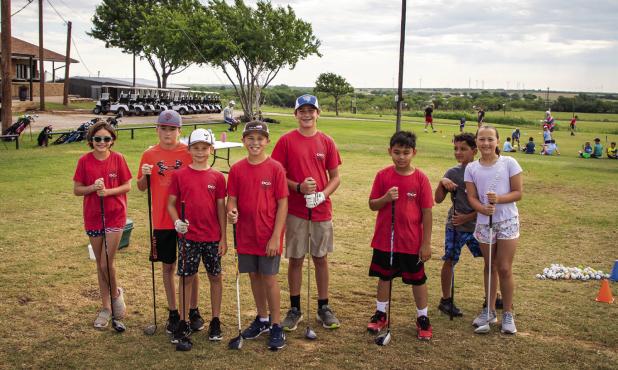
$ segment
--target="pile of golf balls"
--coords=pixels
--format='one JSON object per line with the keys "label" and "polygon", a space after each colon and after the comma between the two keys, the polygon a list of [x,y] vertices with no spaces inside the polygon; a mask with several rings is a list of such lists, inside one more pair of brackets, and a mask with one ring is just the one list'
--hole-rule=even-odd
{"label": "pile of golf balls", "polygon": [[600,280],[604,278],[609,278],[611,274],[605,274],[600,270],[596,270],[590,267],[584,267],[581,265],[578,267],[567,267],[561,264],[551,264],[551,266],[544,268],[542,274],[536,274],[536,278],[542,280],[550,279],[553,280],[580,280],[584,281],[591,280]]}

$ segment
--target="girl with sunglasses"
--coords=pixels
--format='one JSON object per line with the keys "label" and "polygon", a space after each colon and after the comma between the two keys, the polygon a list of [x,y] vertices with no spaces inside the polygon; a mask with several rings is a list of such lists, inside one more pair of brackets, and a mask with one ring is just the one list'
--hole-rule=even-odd
{"label": "girl with sunglasses", "polygon": [[[90,127],[87,136],[87,142],[92,150],[80,158],[73,178],[75,195],[84,197],[83,204],[84,226],[96,258],[98,282],[102,306],[94,322],[94,328],[101,329],[107,327],[112,313],[112,307],[116,319],[122,319],[126,312],[122,288],[118,286],[114,258],[119,245],[126,220],[127,199],[126,194],[131,188],[131,174],[124,157],[119,152],[110,151],[116,139],[116,134],[112,126],[104,120]],[[106,237],[109,261],[109,271],[106,263],[103,234],[104,232]],[[104,208],[105,218],[105,229],[103,229],[101,215]],[[112,287],[111,301],[108,286]],[[100,202],[103,197],[103,210]]]}

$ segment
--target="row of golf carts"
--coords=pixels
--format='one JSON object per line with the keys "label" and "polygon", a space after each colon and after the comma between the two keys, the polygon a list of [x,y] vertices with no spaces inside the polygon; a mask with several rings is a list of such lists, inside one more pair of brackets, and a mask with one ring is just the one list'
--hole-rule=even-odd
{"label": "row of golf carts", "polygon": [[106,114],[110,112],[120,116],[129,115],[157,115],[162,111],[168,109],[172,109],[183,115],[187,114],[210,113],[220,113],[222,110],[219,93],[209,92],[186,90],[117,86],[103,85],[101,89],[101,97],[93,110],[93,114]]}

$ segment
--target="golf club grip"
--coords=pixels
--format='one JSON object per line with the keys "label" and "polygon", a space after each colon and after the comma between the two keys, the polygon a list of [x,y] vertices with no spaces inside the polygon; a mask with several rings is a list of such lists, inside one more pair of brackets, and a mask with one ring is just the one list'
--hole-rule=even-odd
{"label": "golf club grip", "polygon": [[185,222],[185,201],[181,201],[181,215],[180,217],[183,222]]}
{"label": "golf club grip", "polygon": [[155,246],[155,242],[153,234],[152,217],[152,204],[151,181],[151,175],[147,173],[146,177],[147,185],[147,199],[148,203],[149,223],[149,234],[151,250],[150,255],[151,253],[151,260],[152,262],[156,261],[158,257],[157,252]]}
{"label": "golf club grip", "polygon": [[235,222],[232,226],[233,226],[233,238],[234,248],[237,249],[237,235],[236,237],[237,230],[237,226]]}

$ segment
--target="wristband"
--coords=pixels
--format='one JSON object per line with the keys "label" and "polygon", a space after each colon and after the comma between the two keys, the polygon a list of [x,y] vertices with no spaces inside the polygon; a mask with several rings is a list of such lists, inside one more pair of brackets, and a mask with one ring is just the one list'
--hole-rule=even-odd
{"label": "wristband", "polygon": [[301,182],[297,183],[296,190],[298,193],[301,193],[301,183],[299,183]]}

